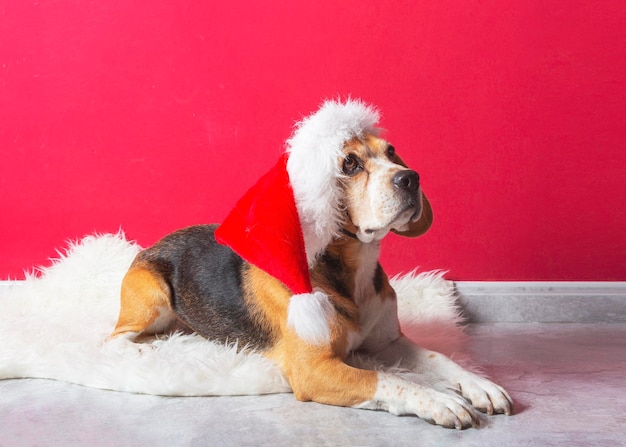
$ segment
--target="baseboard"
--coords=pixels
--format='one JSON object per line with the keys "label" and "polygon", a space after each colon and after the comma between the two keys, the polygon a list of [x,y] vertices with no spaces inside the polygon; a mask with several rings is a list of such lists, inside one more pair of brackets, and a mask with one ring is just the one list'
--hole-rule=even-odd
{"label": "baseboard", "polygon": [[626,282],[478,282],[462,281],[456,283],[459,300],[470,323],[497,323],[501,322],[518,323],[540,322],[545,323],[626,323]]}
{"label": "baseboard", "polygon": [[[469,323],[530,323],[534,322],[549,323],[626,323],[626,282],[486,282],[460,281],[455,284],[460,302]],[[0,296],[11,287],[20,287],[20,281],[0,281]]]}

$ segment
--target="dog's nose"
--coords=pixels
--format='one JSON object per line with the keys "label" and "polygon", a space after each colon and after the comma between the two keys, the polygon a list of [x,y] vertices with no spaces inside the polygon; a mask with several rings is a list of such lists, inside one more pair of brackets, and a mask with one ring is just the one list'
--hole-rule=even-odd
{"label": "dog's nose", "polygon": [[419,187],[419,177],[418,173],[412,170],[404,170],[395,174],[393,178],[393,184],[400,189],[413,192],[417,191]]}

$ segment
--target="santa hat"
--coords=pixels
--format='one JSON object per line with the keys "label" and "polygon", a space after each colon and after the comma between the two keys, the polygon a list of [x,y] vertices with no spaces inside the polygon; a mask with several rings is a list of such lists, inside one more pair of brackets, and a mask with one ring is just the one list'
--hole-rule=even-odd
{"label": "santa hat", "polygon": [[[329,312],[335,312],[327,297],[322,292],[313,292],[308,269],[315,264],[318,257],[337,234],[343,221],[340,197],[340,189],[337,180],[342,175],[338,161],[342,156],[342,149],[346,141],[367,134],[378,134],[377,124],[380,115],[376,109],[357,100],[348,100],[344,102],[326,101],[318,111],[296,124],[293,134],[286,142],[286,152],[274,167],[261,178],[239,201],[214,234],[218,242],[229,246],[242,258],[283,282],[293,294],[292,302],[309,298],[304,305],[306,309],[303,313],[312,318],[327,318]],[[311,328],[305,338],[321,341],[322,335]],[[308,323],[301,321],[296,325],[296,329],[308,326],[320,326],[312,320]],[[292,307],[290,302],[289,318],[291,323]],[[302,320],[309,317],[293,317]]]}

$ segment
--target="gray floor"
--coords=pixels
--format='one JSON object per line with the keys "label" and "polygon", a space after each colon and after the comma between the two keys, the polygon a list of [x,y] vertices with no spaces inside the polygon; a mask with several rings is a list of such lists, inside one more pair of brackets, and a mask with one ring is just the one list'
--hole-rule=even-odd
{"label": "gray floor", "polygon": [[468,349],[474,360],[496,381],[508,389],[516,403],[516,415],[484,417],[482,428],[457,431],[436,427],[412,417],[396,417],[385,413],[325,406],[312,403],[299,403],[289,394],[251,397],[169,398],[109,392],[42,380],[0,380],[0,446],[61,446],[74,445],[97,446],[175,446],[179,445],[224,446],[264,445],[279,446],[309,445],[350,446],[486,446],[490,445],[583,446],[626,446],[626,324],[484,324],[471,327]]}

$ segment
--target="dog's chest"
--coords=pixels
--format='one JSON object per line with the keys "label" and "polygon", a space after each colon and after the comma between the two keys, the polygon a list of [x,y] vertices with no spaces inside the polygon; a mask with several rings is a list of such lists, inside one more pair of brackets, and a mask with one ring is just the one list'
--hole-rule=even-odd
{"label": "dog's chest", "polygon": [[374,350],[383,345],[387,344],[399,335],[399,325],[397,317],[397,307],[396,300],[392,297],[381,295],[375,284],[376,272],[380,267],[378,263],[378,248],[370,245],[364,245],[362,256],[363,264],[357,269],[354,279],[354,301],[358,308],[359,320],[359,330],[350,332],[348,336],[348,352],[359,350]]}

